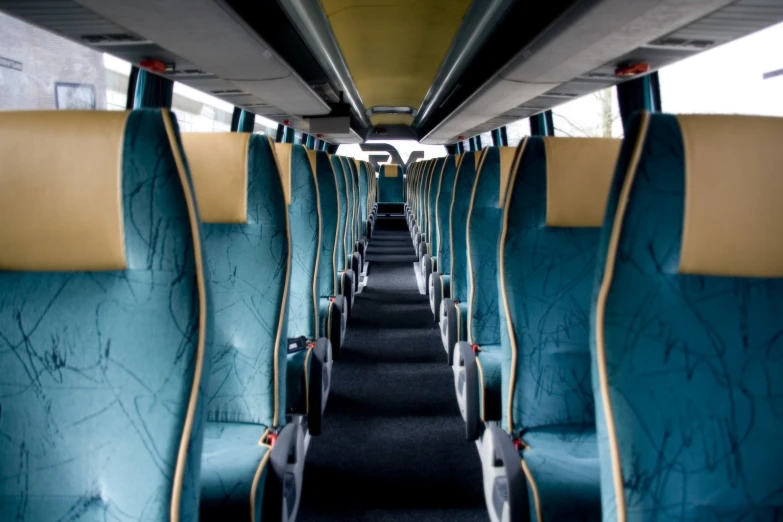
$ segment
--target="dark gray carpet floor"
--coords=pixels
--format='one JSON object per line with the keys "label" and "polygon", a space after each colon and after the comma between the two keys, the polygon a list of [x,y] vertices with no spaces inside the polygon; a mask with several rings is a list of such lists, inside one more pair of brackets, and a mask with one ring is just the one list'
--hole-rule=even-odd
{"label": "dark gray carpet floor", "polygon": [[379,218],[367,255],[369,266],[369,284],[357,298],[340,360],[334,363],[331,389],[321,435],[312,439],[306,461],[303,495],[298,520],[305,522],[336,521],[389,521],[475,522],[488,520],[483,497],[481,467],[475,445],[464,440],[464,428],[454,396],[453,379],[426,296],[419,294],[412,265],[416,260],[404,220]]}

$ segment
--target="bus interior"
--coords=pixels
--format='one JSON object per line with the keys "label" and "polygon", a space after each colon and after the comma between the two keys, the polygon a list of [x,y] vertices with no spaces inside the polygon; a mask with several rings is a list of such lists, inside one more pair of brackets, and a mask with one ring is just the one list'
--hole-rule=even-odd
{"label": "bus interior", "polygon": [[183,0],[0,0],[0,522],[260,521],[266,522],[783,521],[783,127],[783,0]]}

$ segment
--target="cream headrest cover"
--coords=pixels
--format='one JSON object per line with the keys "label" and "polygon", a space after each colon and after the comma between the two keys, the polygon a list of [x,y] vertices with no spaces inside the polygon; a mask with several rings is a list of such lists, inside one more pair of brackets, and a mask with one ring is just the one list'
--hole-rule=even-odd
{"label": "cream headrest cover", "polygon": [[287,143],[274,143],[275,156],[283,189],[285,200],[287,205],[290,205],[291,201],[291,168],[293,144]]}
{"label": "cream headrest cover", "polygon": [[398,165],[394,164],[387,164],[383,166],[384,176],[385,177],[390,177],[394,178],[398,177],[399,173],[398,172],[399,170]]}
{"label": "cream headrest cover", "polygon": [[37,271],[87,271],[120,270],[127,268],[125,251],[122,202],[122,169],[124,134],[129,112],[65,111],[0,112],[0,270]]}
{"label": "cream headrest cover", "polygon": [[783,118],[723,115],[688,115],[677,117],[682,134],[685,157],[685,203],[679,272],[692,274],[755,277],[783,277],[783,174]]}
{"label": "cream headrest cover", "polygon": [[227,223],[240,224],[247,223],[248,161],[248,153],[251,134],[234,132],[200,133],[182,133],[181,138],[189,164],[201,220],[205,223]]}
{"label": "cream headrest cover", "polygon": [[547,137],[544,140],[546,155],[547,209],[546,226],[559,227],[601,227],[611,183],[622,140],[607,138],[573,138]]}

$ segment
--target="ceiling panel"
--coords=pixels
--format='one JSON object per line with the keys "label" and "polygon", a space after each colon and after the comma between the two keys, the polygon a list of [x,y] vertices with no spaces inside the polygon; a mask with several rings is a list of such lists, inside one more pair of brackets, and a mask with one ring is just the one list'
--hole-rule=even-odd
{"label": "ceiling panel", "polygon": [[[471,0],[320,0],[322,6],[364,105],[368,109],[375,106],[395,106],[419,108],[462,21]],[[373,115],[370,119],[374,125],[396,123],[411,124],[412,116]]]}

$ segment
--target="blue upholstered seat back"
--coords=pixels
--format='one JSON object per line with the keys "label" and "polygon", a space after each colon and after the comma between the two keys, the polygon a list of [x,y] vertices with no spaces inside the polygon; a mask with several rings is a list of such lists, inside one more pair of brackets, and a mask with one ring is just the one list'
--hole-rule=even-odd
{"label": "blue upholstered seat back", "polygon": [[428,199],[428,192],[434,163],[436,159],[431,159],[426,162],[423,168],[421,179],[419,185],[419,215],[421,224],[422,238],[423,241],[427,241],[427,234],[429,222]]}
{"label": "blue upholstered seat back", "polygon": [[[283,146],[291,147],[288,166],[280,165],[280,171],[289,167],[290,199],[288,206],[289,223],[291,239],[291,268],[288,319],[288,338],[303,336],[313,341],[319,337],[318,292],[319,285],[318,260],[320,249],[320,223],[318,193],[318,188],[313,168],[304,145],[276,144],[278,162],[283,164],[286,160],[285,153],[281,154]],[[283,173],[284,183],[287,176]]]}
{"label": "blue upholstered seat back", "polygon": [[378,180],[379,202],[397,202],[401,203],[403,200],[403,193],[404,173],[401,165],[382,165],[380,171]]}
{"label": "blue upholstered seat back", "polygon": [[355,162],[358,173],[360,207],[360,215],[362,223],[368,219],[368,210],[367,206],[368,194],[368,186],[369,180],[368,167],[367,163],[357,160]]}
{"label": "blue upholstered seat back", "polygon": [[362,221],[361,202],[360,185],[358,167],[354,159],[346,157],[345,160],[349,167],[351,174],[352,186],[352,190],[354,201],[354,236],[356,242],[362,237]]}
{"label": "blue upholstered seat back", "polygon": [[355,219],[355,203],[353,195],[353,191],[351,177],[351,172],[347,160],[344,156],[337,156],[342,169],[337,171],[338,177],[342,172],[346,202],[346,229],[344,242],[345,244],[345,250],[348,264],[346,268],[350,268],[350,256],[354,253],[355,231],[354,225]]}
{"label": "blue upholstered seat back", "polygon": [[431,255],[436,255],[438,244],[438,235],[436,215],[437,213],[437,202],[441,177],[446,157],[435,159],[429,182],[427,201],[427,220],[428,224],[427,233],[428,248]]}
{"label": "blue upholstered seat back", "polygon": [[330,157],[335,177],[338,198],[339,212],[337,256],[337,270],[341,272],[351,267],[349,257],[353,250],[346,248],[347,242],[348,205],[346,183],[342,162],[338,156],[332,155]]}
{"label": "blue upholstered seat back", "polygon": [[315,155],[316,177],[318,186],[321,216],[321,251],[319,259],[319,297],[334,297],[339,291],[339,286],[337,278],[339,246],[339,202],[334,169],[327,153],[323,151],[309,151],[308,154]]}
{"label": "blue upholstered seat back", "polygon": [[450,210],[452,197],[454,186],[454,181],[457,169],[457,157],[454,155],[449,155],[445,160],[442,174],[439,184],[439,189],[436,204],[436,214],[437,232],[436,237],[437,249],[433,250],[438,259],[438,271],[443,274],[447,274],[450,269],[451,250],[450,245]]}
{"label": "blue upholstered seat back", "polygon": [[[103,180],[116,175],[117,185],[110,194],[87,194],[82,208],[87,214],[102,203],[91,198],[117,198],[120,246],[124,238],[125,269],[58,268],[59,256],[52,257],[51,271],[31,271],[7,266],[5,259],[16,247],[0,239],[0,364],[0,520],[197,520],[199,502],[199,471],[204,419],[205,378],[201,375],[208,370],[208,295],[202,263],[198,217],[187,166],[179,142],[176,120],[168,111],[142,110],[128,113],[74,112],[0,113],[0,198],[4,212],[9,210],[9,197],[42,193],[50,180],[69,178],[68,196],[78,191],[85,173],[65,165],[85,165],[112,151],[90,147],[116,131],[114,170],[98,173]],[[13,179],[17,166],[26,164],[36,148],[49,154],[26,177],[40,175],[40,184],[24,192]],[[69,246],[77,250],[82,241],[96,242],[108,240],[86,227]],[[0,228],[8,230],[26,218],[0,213]],[[36,137],[28,152],[8,136]],[[31,212],[47,212],[30,197]],[[75,134],[85,146],[74,146]],[[99,221],[113,216],[93,216]]]}
{"label": "blue upholstered seat back", "polygon": [[[606,519],[627,514],[627,520],[778,520],[783,514],[783,401],[783,291],[780,220],[783,197],[782,119],[733,116],[679,116],[643,113],[635,117],[626,136],[612,186],[598,252],[598,273],[594,304],[592,346],[599,446],[602,462],[603,513]],[[770,263],[775,270],[757,270]]]}
{"label": "blue upholstered seat back", "polygon": [[504,159],[513,158],[514,149],[510,147],[486,147],[483,152],[470,202],[467,219],[467,249],[469,293],[468,298],[468,341],[473,344],[484,345],[495,345],[500,343],[497,275],[498,269],[498,245],[502,211],[501,186],[505,189],[505,183],[500,183],[504,176],[507,182],[510,165],[506,165],[504,170]]}
{"label": "blue upholstered seat back", "polygon": [[[275,158],[274,144],[265,136],[240,133],[187,133],[183,138],[193,174],[197,197],[202,210],[204,249],[211,281],[214,327],[207,419],[213,422],[253,423],[271,427],[285,424],[285,367],[287,348],[287,304],[290,272],[288,214],[280,175]],[[222,196],[220,204],[237,204],[228,193],[217,188],[228,183],[233,168],[244,171],[245,185],[239,194],[246,203],[246,215],[231,223],[216,223],[212,216],[214,198]],[[214,156],[220,158],[223,164],[216,165],[208,159]],[[242,146],[230,147],[234,142]]]}
{"label": "blue upholstered seat back", "polygon": [[[589,327],[590,305],[601,220],[600,212],[592,215],[578,214],[573,224],[553,223],[558,201],[575,194],[578,199],[596,199],[595,208],[604,208],[619,148],[619,140],[529,137],[520,146],[518,166],[512,174],[506,201],[500,243],[500,266],[498,286],[501,297],[501,335],[503,359],[503,427],[512,433],[549,426],[594,426],[594,405],[590,372]],[[585,178],[591,188],[582,192],[576,178]]]}
{"label": "blue upholstered seat back", "polygon": [[477,166],[477,154],[471,151],[464,154],[456,175],[450,210],[450,242],[452,254],[450,272],[450,285],[452,298],[456,301],[467,302],[469,290],[466,233],[467,217],[476,176]]}
{"label": "blue upholstered seat back", "polygon": [[343,169],[346,179],[347,199],[349,207],[349,216],[350,242],[348,243],[352,252],[354,249],[354,245],[357,240],[357,217],[358,209],[357,205],[358,199],[356,193],[356,183],[353,162],[350,158],[343,156],[339,156],[343,165]]}

